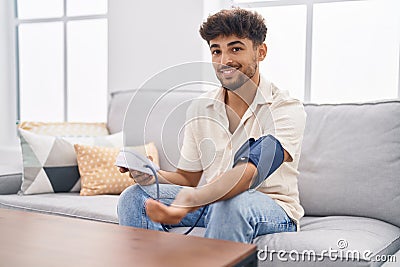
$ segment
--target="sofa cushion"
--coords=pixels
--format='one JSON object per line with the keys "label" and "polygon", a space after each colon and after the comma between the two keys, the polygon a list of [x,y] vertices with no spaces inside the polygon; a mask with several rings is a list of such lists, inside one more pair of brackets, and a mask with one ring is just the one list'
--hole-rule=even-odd
{"label": "sofa cushion", "polygon": [[119,152],[120,148],[93,146],[75,144],[74,146],[77,158],[80,177],[81,188],[80,193],[81,196],[91,196],[105,194],[119,194],[126,188],[134,184],[134,180],[129,177],[129,173],[123,173],[119,172],[118,168],[114,165],[116,156]]}
{"label": "sofa cushion", "polygon": [[380,219],[400,227],[400,104],[400,100],[358,104],[330,104],[320,105],[310,104],[306,105],[307,120],[299,165],[299,187],[301,203],[305,209],[306,215],[318,216],[335,215],[352,215]]}
{"label": "sofa cushion", "polygon": [[379,220],[368,218],[344,216],[330,216],[328,217],[305,217],[301,220],[302,228],[301,232],[292,232],[273,234],[257,237],[253,242],[258,245],[259,253],[259,266],[339,266],[375,266],[377,255],[392,255],[400,248],[400,229],[397,227]]}
{"label": "sofa cushion", "polygon": [[[135,183],[133,179],[129,177],[129,173],[120,173],[118,169],[115,165],[116,158],[121,148],[108,147],[92,146],[75,144],[74,146],[76,153],[81,181],[81,186],[80,195],[85,196],[104,194],[119,194],[126,188]],[[152,157],[154,162],[158,165],[158,154],[156,149],[154,143],[150,143],[144,146],[130,147],[145,156],[147,155]]]}
{"label": "sofa cushion", "polygon": [[[254,241],[258,248],[259,266],[300,266],[375,266],[383,263],[378,260],[391,257],[391,262],[400,258],[391,256],[400,249],[400,229],[390,224],[374,219],[360,217],[342,216],[330,216],[328,217],[303,217],[300,222],[302,226],[301,232],[281,233],[271,234],[257,237]],[[197,227],[189,234],[199,236],[204,236],[205,228]],[[179,233],[183,233],[189,228],[185,227],[180,227],[171,229],[171,232]]]}
{"label": "sofa cushion", "polygon": [[63,193],[53,194],[26,195],[0,195],[0,208],[4,208],[15,209],[38,212],[49,214],[59,215],[84,219],[113,223],[118,223],[116,208],[119,196],[115,195],[87,196],[80,196],[79,193]]}

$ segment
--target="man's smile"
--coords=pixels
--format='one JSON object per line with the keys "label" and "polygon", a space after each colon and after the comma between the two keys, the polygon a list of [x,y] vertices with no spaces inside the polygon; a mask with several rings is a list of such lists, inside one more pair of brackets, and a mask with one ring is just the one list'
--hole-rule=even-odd
{"label": "man's smile", "polygon": [[239,69],[240,68],[239,66],[235,67],[228,66],[224,66],[224,67],[219,68],[218,72],[221,74],[222,74],[222,76],[226,78],[230,78],[230,77],[234,76]]}

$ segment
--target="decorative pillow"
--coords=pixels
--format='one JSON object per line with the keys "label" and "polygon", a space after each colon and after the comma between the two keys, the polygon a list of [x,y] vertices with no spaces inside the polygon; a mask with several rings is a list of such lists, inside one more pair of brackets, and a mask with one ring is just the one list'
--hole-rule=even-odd
{"label": "decorative pillow", "polygon": [[[119,194],[126,188],[135,182],[129,177],[129,173],[120,173],[117,167],[114,165],[116,157],[119,152],[120,148],[111,148],[107,147],[91,146],[75,144],[74,145],[77,157],[79,170],[81,177],[81,188],[80,195],[85,196],[90,196],[102,194]],[[150,143],[143,146],[130,147],[146,156],[151,156],[156,164],[159,165],[158,153],[154,143]]]}
{"label": "decorative pillow", "polygon": [[90,137],[58,137],[46,135],[39,135],[19,128],[20,140],[22,149],[24,173],[20,193],[26,195],[30,194],[66,192],[78,192],[80,189],[80,179],[75,151],[73,146],[75,143],[91,145],[97,145],[113,147],[121,147],[123,143],[123,137],[122,132],[113,135]]}
{"label": "decorative pillow", "polygon": [[26,121],[20,123],[19,128],[25,130],[38,134],[54,136],[59,136],[63,137],[70,136],[85,136],[89,137],[110,135],[109,134],[106,123],[95,123],[73,122],[38,122]]}

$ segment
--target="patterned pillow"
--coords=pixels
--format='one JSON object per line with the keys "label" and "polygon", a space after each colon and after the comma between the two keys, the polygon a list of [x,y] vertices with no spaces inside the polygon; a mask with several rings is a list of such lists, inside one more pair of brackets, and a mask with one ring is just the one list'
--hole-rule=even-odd
{"label": "patterned pillow", "polygon": [[[102,194],[119,194],[127,187],[134,184],[134,181],[130,178],[128,173],[121,174],[114,164],[115,160],[120,148],[116,148],[82,145],[76,144],[74,145],[77,157],[79,170],[81,177],[81,188],[80,195],[85,196],[90,196]],[[158,153],[154,143],[150,143],[143,146],[131,147],[144,155],[147,155],[152,157],[155,163],[159,164],[158,159]]]}
{"label": "patterned pillow", "polygon": [[123,137],[122,132],[113,135],[90,137],[60,137],[36,134],[19,128],[20,141],[22,149],[24,173],[20,193],[26,195],[30,194],[66,192],[76,192],[80,191],[80,179],[75,151],[73,145],[77,143],[82,144],[107,146],[112,147],[121,147],[123,143]]}
{"label": "patterned pillow", "polygon": [[73,122],[40,122],[24,121],[19,124],[19,128],[25,130],[38,134],[45,135],[66,137],[67,136],[85,136],[89,137],[110,135],[109,134],[106,123],[95,123]]}

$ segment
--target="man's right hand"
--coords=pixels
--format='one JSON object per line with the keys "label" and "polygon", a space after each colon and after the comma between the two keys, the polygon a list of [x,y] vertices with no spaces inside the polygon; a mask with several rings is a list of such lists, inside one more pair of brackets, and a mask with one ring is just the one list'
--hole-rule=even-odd
{"label": "man's right hand", "polygon": [[155,183],[155,177],[152,175],[147,174],[139,171],[133,170],[129,170],[128,168],[120,167],[119,166],[119,170],[122,174],[123,173],[129,172],[129,175],[137,184],[142,185],[149,185]]}

